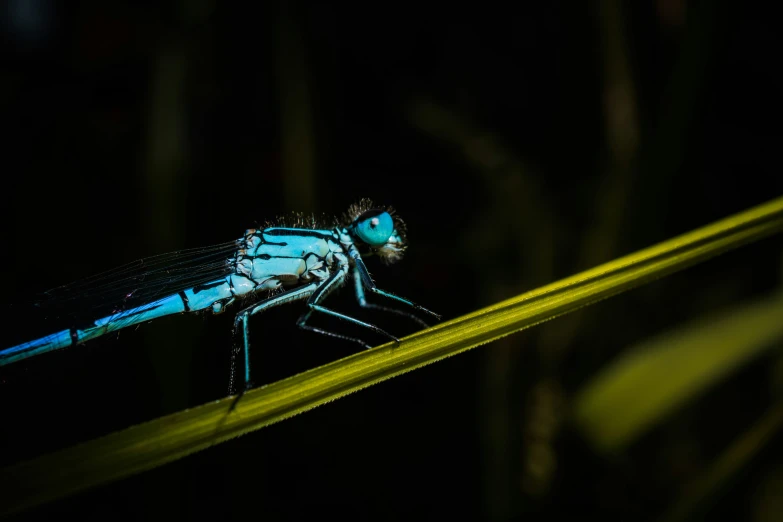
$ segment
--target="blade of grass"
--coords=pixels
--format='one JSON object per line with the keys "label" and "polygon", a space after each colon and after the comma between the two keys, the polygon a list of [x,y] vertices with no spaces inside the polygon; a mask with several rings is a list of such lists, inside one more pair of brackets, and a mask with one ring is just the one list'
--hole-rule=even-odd
{"label": "blade of grass", "polygon": [[684,406],[726,375],[774,345],[783,337],[783,296],[775,295],[765,299],[735,307],[730,311],[702,318],[688,325],[640,343],[624,351],[622,356],[597,375],[580,391],[574,402],[574,419],[596,449],[603,452],[620,450],[672,412]]}
{"label": "blade of grass", "polygon": [[366,387],[532,326],[697,263],[728,250],[783,230],[783,201],[782,197],[654,246],[407,337],[397,346],[389,344],[345,358],[247,393],[232,412],[228,412],[233,398],[228,398],[167,416],[91,441],[0,470],[0,489],[5,497],[0,514],[13,512],[147,470],[287,418]]}

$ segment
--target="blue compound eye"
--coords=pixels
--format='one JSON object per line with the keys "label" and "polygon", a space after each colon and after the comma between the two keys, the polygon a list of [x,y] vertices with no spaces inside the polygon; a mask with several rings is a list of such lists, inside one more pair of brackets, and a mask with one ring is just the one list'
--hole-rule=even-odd
{"label": "blue compound eye", "polygon": [[360,239],[371,246],[382,246],[388,241],[394,231],[394,223],[393,219],[389,213],[384,211],[376,211],[372,212],[368,212],[358,218],[355,224],[355,232]]}

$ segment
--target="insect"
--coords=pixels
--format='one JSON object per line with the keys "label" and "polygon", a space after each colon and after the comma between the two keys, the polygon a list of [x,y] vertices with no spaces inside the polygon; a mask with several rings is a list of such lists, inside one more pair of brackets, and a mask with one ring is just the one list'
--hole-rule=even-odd
{"label": "insect", "polygon": [[[355,283],[356,297],[361,307],[373,308],[409,317],[426,328],[427,324],[410,312],[369,303],[364,292],[375,294],[438,319],[439,315],[408,300],[378,288],[368,272],[362,257],[377,255],[387,264],[400,260],[406,248],[405,224],[391,207],[376,206],[366,198],[350,207],[341,221],[334,219],[329,227],[320,225],[312,218],[295,217],[293,223],[278,222],[260,229],[250,229],[238,240],[203,248],[190,249],[143,259],[77,282],[47,291],[41,307],[51,303],[76,307],[89,300],[93,319],[34,340],[0,350],[0,366],[82,343],[127,327],[172,314],[208,311],[218,315],[236,303],[245,302],[266,292],[269,296],[239,310],[234,321],[234,334],[241,337],[240,346],[244,361],[244,389],[251,388],[249,319],[253,315],[276,306],[300,300],[306,301],[306,310],[297,321],[298,328],[361,344],[365,349],[371,346],[362,340],[308,325],[308,319],[316,313],[334,317],[368,329],[394,341],[400,340],[378,327],[325,307],[323,303],[330,293],[345,283],[350,273]],[[233,360],[230,388],[234,387],[234,365]]]}

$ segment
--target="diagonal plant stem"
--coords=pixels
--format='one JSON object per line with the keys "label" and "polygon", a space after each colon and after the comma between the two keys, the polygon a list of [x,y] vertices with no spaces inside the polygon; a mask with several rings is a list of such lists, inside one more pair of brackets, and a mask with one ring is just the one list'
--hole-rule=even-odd
{"label": "diagonal plant stem", "polygon": [[770,406],[766,413],[749,429],[735,440],[705,471],[687,490],[686,494],[666,513],[660,518],[658,522],[682,522],[697,519],[700,514],[704,519],[708,518],[707,510],[711,508],[721,493],[729,486],[740,470],[748,466],[762,455],[776,435],[783,427],[783,403],[777,402]]}
{"label": "diagonal plant stem", "polygon": [[516,332],[656,279],[747,243],[783,231],[783,201],[782,197],[683,235],[407,337],[398,345],[388,344],[334,362],[246,393],[231,412],[232,397],[170,415],[63,450],[0,470],[0,489],[4,496],[0,515],[14,512],[145,471],[308,410],[366,387]]}

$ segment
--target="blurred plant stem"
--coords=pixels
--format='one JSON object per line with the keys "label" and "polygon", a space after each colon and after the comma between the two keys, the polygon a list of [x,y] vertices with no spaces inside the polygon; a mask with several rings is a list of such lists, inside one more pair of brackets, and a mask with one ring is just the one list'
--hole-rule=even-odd
{"label": "blurred plant stem", "polygon": [[313,212],[317,210],[316,195],[315,153],[311,104],[311,77],[308,70],[306,48],[295,12],[296,3],[281,0],[278,5],[279,9],[279,18],[277,26],[277,73],[280,108],[282,178],[283,186],[284,208],[295,209],[302,212]]}
{"label": "blurred plant stem", "polygon": [[[497,135],[476,125],[457,113],[431,100],[421,97],[410,102],[407,113],[412,124],[430,136],[455,148],[486,180],[490,198],[476,225],[462,237],[470,238],[471,244],[462,246],[461,250],[476,257],[471,261],[480,267],[496,252],[520,261],[504,266],[503,277],[481,286],[483,302],[492,302],[505,298],[513,288],[530,288],[551,279],[554,250],[554,229],[557,225],[557,219],[536,181],[537,177],[529,174],[530,168],[503,145]],[[484,355],[480,392],[479,424],[486,427],[481,432],[484,469],[482,482],[484,486],[483,500],[488,517],[493,520],[505,520],[519,510],[514,506],[520,466],[526,465],[509,457],[519,445],[520,433],[515,412],[522,402],[513,392],[517,378],[514,371],[523,352],[519,345],[530,341],[528,336],[498,340],[494,349]],[[536,255],[528,255],[529,244],[536,244]],[[546,475],[551,469],[537,465],[536,470]],[[506,227],[496,227],[494,223],[504,223]]]}
{"label": "blurred plant stem", "polygon": [[182,211],[185,207],[184,199],[177,189],[188,185],[180,179],[186,176],[188,148],[185,132],[186,105],[184,88],[186,79],[187,59],[183,41],[163,43],[153,59],[149,105],[146,147],[146,159],[143,170],[147,201],[145,206],[146,240],[151,251],[168,251],[181,246]]}
{"label": "blurred plant stem", "polygon": [[[579,252],[572,269],[577,270],[603,262],[616,255],[623,225],[626,219],[626,202],[635,178],[634,164],[639,140],[636,97],[629,69],[627,51],[628,46],[622,9],[619,0],[602,0],[598,7],[598,24],[603,61],[603,104],[607,146],[605,167],[596,187],[592,204],[589,205],[591,218],[581,236]],[[538,341],[538,348],[545,373],[557,375],[560,362],[570,348],[579,332],[583,335],[582,325],[590,319],[592,311],[571,315],[556,327],[549,325],[541,329]]]}
{"label": "blurred plant stem", "polygon": [[[710,467],[690,485],[686,487],[679,501],[661,518],[659,522],[684,522],[688,520],[701,519],[701,515],[707,520],[706,512],[712,503],[717,502],[723,492],[738,475],[740,471],[750,465],[768,445],[771,440],[783,427],[783,401],[773,404],[762,418],[720,455]],[[780,512],[776,512],[770,520],[779,520]],[[780,503],[779,497],[775,503],[778,507]]]}
{"label": "blurred plant stem", "polygon": [[[151,58],[152,68],[147,120],[146,151],[142,169],[143,188],[145,200],[141,207],[144,226],[143,247],[150,252],[168,252],[182,248],[185,242],[185,223],[187,204],[187,194],[182,193],[182,187],[188,187],[189,166],[188,162],[189,152],[186,134],[187,100],[185,89],[188,67],[187,43],[183,37],[161,42]],[[192,354],[188,351],[166,353],[145,343],[145,359],[151,365],[157,378],[154,384],[159,387],[160,411],[176,411],[187,405],[190,383],[188,377]],[[191,330],[177,331],[176,338],[171,333],[165,342],[172,343],[186,342],[199,332]],[[151,329],[144,329],[144,336],[151,335]]]}

